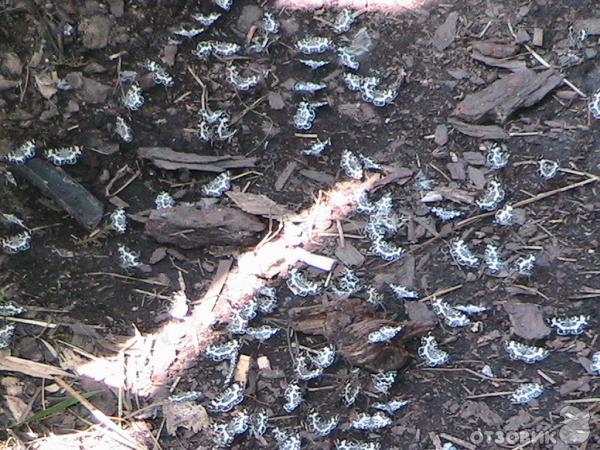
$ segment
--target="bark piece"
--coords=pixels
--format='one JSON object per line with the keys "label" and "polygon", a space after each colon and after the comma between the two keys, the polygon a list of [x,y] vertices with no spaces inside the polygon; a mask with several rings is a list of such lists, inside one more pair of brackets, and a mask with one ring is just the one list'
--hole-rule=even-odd
{"label": "bark piece", "polygon": [[512,113],[520,108],[532,106],[540,101],[546,95],[562,83],[563,77],[551,69],[540,72],[526,69],[514,73],[501,78],[482,90],[473,94],[469,94],[454,110],[452,115],[463,120],[476,123],[489,118],[499,123],[504,123]]}
{"label": "bark piece", "polygon": [[226,207],[216,207],[199,210],[196,206],[180,205],[173,208],[157,210],[152,210],[145,224],[145,233],[161,243],[170,243],[185,249],[197,248],[214,245],[249,245],[256,244],[259,239],[259,233],[265,229],[265,225],[255,217],[237,209]]}
{"label": "bark piece", "polygon": [[503,44],[497,43],[490,41],[476,41],[471,43],[472,48],[480,53],[480,54],[494,58],[507,58],[516,55],[518,51],[519,47],[514,44]]}
{"label": "bark piece", "polygon": [[447,122],[455,128],[455,129],[463,134],[473,137],[494,140],[505,140],[509,139],[509,135],[500,127],[496,125],[476,125],[467,123],[451,118]]}
{"label": "bark piece", "polygon": [[384,326],[399,326],[397,322],[377,317],[371,308],[364,304],[361,300],[351,299],[342,302],[292,308],[289,312],[290,324],[297,331],[307,334],[325,336],[351,364],[377,372],[400,369],[406,364],[409,355],[404,346],[404,342],[413,337],[424,334],[433,327],[433,322],[410,322],[406,324],[404,330],[390,343],[386,345],[368,343],[368,335]]}
{"label": "bark piece", "polygon": [[526,62],[524,61],[514,59],[510,60],[502,59],[486,56],[482,54],[477,51],[473,51],[471,55],[472,58],[489,66],[501,68],[509,70],[514,71],[522,70],[527,68]]}
{"label": "bark piece", "polygon": [[227,155],[217,156],[199,155],[192,153],[177,152],[168,147],[140,147],[138,150],[139,157],[150,160],[156,167],[167,170],[179,170],[183,169],[218,173],[229,169],[254,167],[257,158],[246,158],[238,156]]}
{"label": "bark piece", "polygon": [[457,30],[458,14],[457,12],[451,12],[446,19],[444,23],[437,28],[434,34],[433,41],[433,45],[438,51],[442,51],[449,47],[455,39]]}
{"label": "bark piece", "polygon": [[257,194],[237,192],[228,192],[227,195],[241,210],[250,214],[257,215],[278,220],[291,213],[291,212],[281,205],[278,204],[263,194]]}
{"label": "bark piece", "polygon": [[84,227],[89,230],[94,230],[101,221],[104,210],[102,203],[77,182],[61,169],[36,158],[24,165],[14,166],[13,170],[25,178],[32,184],[39,188],[43,193],[51,198]]}
{"label": "bark piece", "polygon": [[544,320],[541,308],[535,304],[511,302],[504,305],[504,308],[509,315],[511,323],[511,332],[524,339],[541,339],[545,337],[550,333],[550,329],[546,324]]}

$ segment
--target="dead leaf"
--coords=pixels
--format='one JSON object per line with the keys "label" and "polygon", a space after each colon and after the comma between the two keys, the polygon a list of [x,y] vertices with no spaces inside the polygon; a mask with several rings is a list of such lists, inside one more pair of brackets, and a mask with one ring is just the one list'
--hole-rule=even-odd
{"label": "dead leaf", "polygon": [[457,12],[451,12],[446,19],[444,23],[437,28],[434,34],[433,41],[433,45],[438,51],[442,51],[451,45],[455,38],[457,30],[458,14]]}
{"label": "dead leaf", "polygon": [[237,192],[228,192],[227,195],[241,210],[250,214],[257,215],[278,220],[292,213],[284,207],[278,204],[263,194],[257,194]]}
{"label": "dead leaf", "polygon": [[167,431],[170,435],[174,435],[177,429],[181,427],[191,430],[196,433],[202,430],[206,430],[210,425],[211,421],[204,407],[192,401],[185,402],[169,402],[163,406],[163,414],[166,421],[166,427]]}
{"label": "dead leaf", "polygon": [[546,337],[550,332],[550,328],[546,325],[541,308],[535,304],[511,302],[504,304],[504,309],[509,315],[511,323],[511,332],[521,338],[534,340]]}
{"label": "dead leaf", "polygon": [[346,266],[354,266],[359,267],[364,264],[365,258],[351,243],[346,241],[344,246],[338,245],[335,251],[335,256]]}
{"label": "dead leaf", "polygon": [[58,90],[56,86],[58,81],[58,80],[54,75],[54,78],[51,74],[45,73],[46,74],[35,75],[36,84],[39,91],[42,96],[47,99],[51,98],[55,95]]}

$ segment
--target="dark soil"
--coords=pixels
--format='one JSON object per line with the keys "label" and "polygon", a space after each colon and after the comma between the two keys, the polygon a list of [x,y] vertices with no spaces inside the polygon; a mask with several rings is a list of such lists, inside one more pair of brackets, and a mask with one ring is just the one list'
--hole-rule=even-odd
{"label": "dark soil", "polygon": [[[587,111],[587,103],[564,84],[538,104],[515,113],[503,127],[512,136],[505,142],[511,155],[509,166],[496,174],[466,161],[464,152],[483,152],[485,141],[463,135],[448,125],[448,142],[437,144],[433,136],[462,98],[485,87],[508,72],[472,60],[470,42],[483,39],[514,43],[507,24],[532,36],[535,28],[544,29],[544,44],[533,49],[556,65],[574,21],[588,18],[598,7],[595,1],[456,2],[391,13],[372,10],[359,15],[349,32],[339,36],[330,29],[338,10],[284,8],[240,0],[201,36],[189,40],[171,34],[172,29],[195,27],[191,15],[218,10],[211,2],[126,1],[123,15],[118,13],[120,1],[42,2],[17,0],[0,3],[0,64],[9,52],[16,54],[24,67],[18,74],[0,68],[3,78],[20,81],[20,87],[0,91],[0,152],[34,138],[39,148],[84,145],[84,157],[64,170],[105,204],[106,216],[99,232],[88,232],[21,177],[16,188],[3,180],[9,165],[0,163],[0,212],[19,216],[33,232],[30,251],[0,257],[0,293],[29,309],[24,317],[64,325],[51,329],[19,323],[7,354],[56,366],[69,342],[97,356],[114,353],[90,333],[119,337],[155,332],[169,317],[170,296],[179,289],[178,274],[183,273],[188,299],[199,299],[212,280],[219,261],[248,249],[211,247],[189,250],[162,245],[145,237],[143,224],[130,220],[128,233],[119,237],[105,226],[116,205],[125,204],[129,216],[151,209],[158,192],[167,191],[179,202],[200,201],[202,186],[216,174],[161,170],[136,156],[139,146],[162,146],[203,155],[241,155],[258,157],[254,170],[234,170],[233,189],[262,194],[295,212],[311,206],[332,179],[347,178],[338,167],[344,149],[358,151],[385,165],[420,171],[437,185],[466,190],[478,198],[483,192],[469,177],[468,167],[482,169],[487,179],[499,179],[505,187],[510,204],[583,180],[576,172],[600,174],[599,126]],[[393,416],[393,426],[374,433],[347,431],[351,417],[384,398],[364,393],[352,408],[341,403],[343,385],[354,376],[368,389],[370,373],[356,372],[340,356],[319,380],[308,382],[306,402],[289,415],[282,408],[282,392],[294,376],[290,353],[295,345],[320,349],[326,339],[295,334],[286,326],[289,307],[320,303],[321,297],[296,298],[281,280],[274,280],[280,301],[277,312],[256,322],[284,327],[280,333],[262,345],[248,339],[241,352],[255,359],[266,354],[273,370],[265,375],[252,365],[244,409],[266,408],[272,416],[270,425],[301,432],[305,448],[334,448],[335,439],[379,441],[383,448],[439,449],[448,435],[470,443],[474,432],[542,431],[559,425],[565,401],[599,397],[598,379],[585,370],[586,360],[599,349],[598,294],[600,287],[600,247],[598,186],[595,182],[527,205],[517,226],[500,228],[489,217],[455,231],[432,216],[414,177],[408,183],[384,188],[393,195],[395,208],[412,218],[395,240],[410,253],[392,265],[369,254],[370,241],[346,237],[367,259],[356,271],[363,282],[376,285],[385,296],[385,315],[401,322],[409,318],[403,304],[393,298],[386,282],[402,283],[426,295],[458,285],[445,299],[451,304],[470,303],[491,308],[468,328],[452,329],[440,324],[433,333],[452,360],[440,369],[428,369],[416,355],[417,340],[407,345],[413,358],[397,378],[389,397],[410,400],[410,405]],[[338,44],[346,41],[364,27],[374,42],[371,50],[360,59],[360,75],[378,75],[390,83],[407,73],[394,104],[379,108],[366,103],[345,87],[341,76],[346,70],[335,62],[315,72],[300,64],[293,44],[307,34],[331,37]],[[553,334],[535,344],[552,350],[549,357],[533,366],[509,360],[503,342],[514,337],[504,305],[510,301],[540,304],[545,316],[590,314],[590,325],[583,335],[565,338]],[[243,43],[252,24],[260,27],[261,10],[273,11],[282,28],[267,54],[242,53],[232,61],[247,74],[261,75],[259,87],[238,93],[226,81],[227,58],[200,61],[190,53],[203,38]],[[490,276],[483,270],[464,270],[453,261],[448,244],[460,236],[481,254],[486,243],[495,242],[508,259],[534,252],[539,263],[531,277]],[[328,90],[314,98],[327,101],[308,133],[333,142],[321,158],[301,155],[312,140],[298,136],[291,121],[301,97],[290,90],[297,81],[325,81]],[[145,103],[139,112],[129,112],[122,106],[118,71],[143,72],[147,59],[160,63],[175,79],[174,87],[153,86],[144,90]],[[192,73],[207,85],[209,107],[230,112],[237,134],[231,142],[207,144],[196,136],[202,89]],[[598,36],[589,36],[581,47],[571,49],[582,61],[560,72],[590,97],[600,85]],[[59,80],[76,71],[111,88],[104,100],[92,102],[81,89],[59,90],[48,100],[41,95],[34,77],[55,72]],[[220,390],[228,366],[202,359],[179,379],[174,393],[199,389],[210,399]],[[206,432],[194,433],[182,428],[169,436],[159,414],[148,421],[162,448],[215,448]],[[80,29],[71,37],[59,36],[67,22],[78,29],[83,21],[99,13],[112,23],[108,44],[98,49],[85,48]],[[14,432],[23,440],[89,427],[75,416],[64,413]],[[17,373],[2,372],[23,382],[19,396],[32,413],[67,397],[62,391],[47,392],[43,406],[39,394],[40,380]],[[467,399],[475,395],[513,390],[519,384],[511,379],[543,383],[545,394],[527,405],[512,405],[507,395]],[[146,265],[158,248],[166,247],[166,255],[145,273],[121,269],[116,249],[121,243],[138,252]],[[305,431],[305,418],[312,409],[327,417],[339,414],[341,427],[323,439]],[[452,10],[459,13],[457,36],[449,47],[440,52],[431,44],[435,32]],[[546,181],[537,175],[535,161],[543,157],[571,170]],[[113,133],[116,115],[124,116],[133,129],[134,142],[125,144]],[[276,448],[269,432],[262,443],[246,436],[236,439],[233,449]],[[361,235],[367,216],[356,214],[342,224],[346,235]],[[181,41],[173,67],[160,60],[166,47],[174,37]],[[590,418],[590,439],[577,448],[600,448],[597,419]],[[116,397],[106,392],[96,405],[116,417]],[[476,206],[445,201],[438,204],[462,209],[465,219],[481,213]],[[273,188],[283,171],[292,160],[298,164],[282,189]],[[500,440],[471,448],[512,448],[526,442]],[[540,65],[522,45],[516,58],[539,70]],[[117,196],[107,196],[107,185],[121,171],[112,192],[140,172]],[[484,365],[490,365],[500,382],[477,377]],[[3,404],[0,421],[7,428],[16,420]],[[335,237],[319,253],[333,256],[339,241]],[[320,173],[321,183],[302,175],[304,168]],[[275,110],[269,96],[281,96],[284,108]],[[147,404],[128,402],[124,416]],[[576,448],[560,444],[533,444],[539,448]],[[436,240],[423,221],[444,235]],[[466,174],[454,173],[455,163],[462,164]],[[311,270],[311,275],[324,280],[327,274]],[[573,404],[584,411],[595,403]],[[72,409],[82,416],[88,413],[79,406]],[[210,416],[222,422],[229,414]],[[116,143],[117,152],[105,155]]]}

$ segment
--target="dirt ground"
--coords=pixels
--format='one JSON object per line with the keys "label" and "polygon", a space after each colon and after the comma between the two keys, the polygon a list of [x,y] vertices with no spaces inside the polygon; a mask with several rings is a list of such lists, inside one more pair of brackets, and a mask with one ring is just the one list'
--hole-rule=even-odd
{"label": "dirt ground", "polygon": [[[319,202],[320,194],[348,176],[339,168],[343,150],[357,151],[390,169],[404,168],[410,176],[388,184],[370,198],[391,194],[395,210],[408,219],[393,239],[408,252],[394,263],[373,256],[364,229],[369,216],[355,212],[340,223],[317,253],[339,260],[331,278],[334,282],[350,264],[364,285],[374,285],[385,298],[378,314],[395,321],[436,319],[432,334],[451,360],[441,367],[429,368],[417,354],[418,338],[406,344],[411,357],[386,396],[372,391],[370,371],[356,368],[340,355],[319,379],[300,383],[306,390],[305,401],[290,414],[282,408],[284,388],[295,378],[292,358],[303,348],[322,349],[327,339],[293,332],[288,320],[289,308],[340,300],[328,289],[317,296],[299,297],[278,277],[267,281],[278,290],[279,308],[252,323],[282,327],[279,333],[263,343],[244,337],[241,353],[252,358],[244,403],[235,410],[267,410],[272,427],[300,434],[304,448],[329,449],[343,438],[381,444],[381,448],[442,449],[445,443],[468,449],[523,448],[600,449],[598,375],[589,370],[592,354],[599,351],[600,248],[598,123],[587,107],[594,92],[600,88],[599,29],[578,40],[577,20],[593,18],[595,1],[459,1],[390,8],[391,2],[367,2],[351,10],[355,17],[349,31],[337,35],[332,28],[340,7],[302,7],[302,2],[236,0],[228,13],[211,2],[124,1],[49,2],[9,0],[0,3],[0,155],[35,138],[39,159],[46,148],[81,145],[84,153],[79,163],[62,168],[104,205],[104,218],[94,230],[87,230],[6,163],[0,163],[0,213],[16,215],[31,231],[31,249],[17,254],[0,256],[0,295],[27,308],[21,316],[37,323],[16,322],[15,336],[2,354],[72,370],[72,362],[114,355],[116,342],[138,333],[153,333],[170,319],[171,300],[183,277],[187,299],[200,299],[213,280],[220,262],[249,250],[277,224],[257,215],[265,228],[248,243],[190,248],[161,243],[144,232],[144,219],[163,190],[181,204],[203,199],[202,187],[218,174],[204,171],[162,169],[138,154],[140,147],[161,147],[202,156],[239,156],[257,158],[252,167],[232,168],[232,191],[263,194],[289,211],[299,212]],[[489,115],[471,124],[499,126],[511,158],[506,168],[492,172],[484,164],[492,140],[465,135],[453,123],[455,107],[470,94],[476,93],[511,73],[507,66],[544,71],[540,58],[568,79],[538,101],[518,108],[503,122]],[[27,448],[45,436],[87,430],[94,418],[80,405],[15,428],[10,426],[70,396],[50,381],[3,370],[0,418],[6,448]],[[117,395],[98,384],[73,378],[77,392],[103,390],[89,400],[110,417],[144,420],[159,449],[216,448],[208,429],[169,428],[160,407],[145,416],[131,413],[165,398],[136,398],[119,406]],[[346,87],[342,74],[353,71],[340,65],[334,52],[306,56],[295,51],[296,42],[308,35],[329,37],[337,45],[350,45],[357,33],[366,33],[372,43],[358,59],[360,75],[381,77],[386,87],[402,79],[396,99],[382,108],[369,103]],[[533,253],[537,264],[530,276],[462,267],[450,252],[452,241],[461,237],[481,258],[486,244],[495,243],[509,263]],[[172,392],[201,391],[204,398],[192,403],[205,406],[222,390],[229,364],[201,358],[176,379]],[[492,179],[502,182],[509,204],[521,203],[514,226],[501,227],[475,205]],[[464,328],[450,328],[431,311],[431,294],[447,289],[446,302],[489,307]],[[236,133],[230,141],[204,142],[198,137],[199,111],[206,102],[212,110],[227,110]],[[408,400],[410,404],[391,415],[392,425],[375,431],[353,431],[349,425],[361,412],[376,413],[371,404],[388,399]],[[587,329],[579,336],[559,336],[544,323],[554,316],[590,315]],[[239,43],[244,49],[232,57],[197,58],[192,53],[197,43],[208,39]],[[511,360],[504,347],[510,339],[550,350],[548,358],[534,364]],[[263,12],[270,11],[281,26],[265,53],[247,51],[249,39],[261,35]],[[293,117],[303,97],[325,102],[309,131],[294,129]],[[584,439],[558,440],[567,406],[584,412]],[[138,74],[145,104],[135,112],[123,107],[122,97],[131,85],[118,77],[129,70]],[[476,41],[515,45],[513,54],[484,61],[475,57]],[[542,383],[544,394],[525,405],[511,404],[510,395],[522,382]],[[326,418],[339,416],[339,425],[330,435],[319,438],[307,424],[313,410]],[[238,435],[231,449],[279,448],[269,430],[262,438]],[[191,17],[218,11],[223,15],[196,38],[179,37],[174,31],[200,27]],[[258,75],[258,86],[239,92],[227,82],[227,67],[233,63],[244,76]],[[174,86],[154,85],[145,67],[149,60],[160,64],[173,78]],[[127,233],[119,236],[109,228],[109,214],[123,206],[129,218]],[[138,251],[143,268],[126,270],[119,263],[119,245]],[[423,303],[395,299],[388,283],[401,284],[420,293]],[[308,98],[292,91],[296,81],[324,82],[326,89]],[[353,406],[342,403],[344,385],[354,379],[365,388]],[[549,180],[538,175],[537,162],[542,158],[558,162],[562,171]],[[462,218],[444,223],[430,212],[433,206],[460,209]],[[133,130],[133,142],[125,142],[114,132],[117,115],[123,117]],[[332,142],[320,157],[301,154],[317,137]],[[326,59],[332,63],[315,71],[297,62],[300,58]],[[210,414],[199,428],[229,420],[236,413]],[[0,237],[15,234],[19,227],[0,221]],[[304,270],[313,280],[326,280],[328,273],[312,268]],[[443,192],[436,203],[422,202],[428,191]],[[267,356],[271,370],[258,369],[258,357]],[[231,199],[223,195],[218,205],[236,207]],[[522,304],[540,306],[534,310],[510,309]],[[488,364],[494,379],[480,372]],[[557,190],[590,179],[584,186]],[[543,431],[546,441],[530,442]]]}

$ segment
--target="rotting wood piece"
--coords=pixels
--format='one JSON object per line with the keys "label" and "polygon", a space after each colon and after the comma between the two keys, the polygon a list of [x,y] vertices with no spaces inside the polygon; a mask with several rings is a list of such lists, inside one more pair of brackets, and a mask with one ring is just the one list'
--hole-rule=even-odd
{"label": "rotting wood piece", "polygon": [[181,205],[168,209],[152,210],[145,224],[145,233],[159,242],[173,244],[185,249],[197,248],[214,245],[220,246],[233,245],[255,245],[260,239],[259,233],[265,230],[265,225],[256,217],[233,208],[225,207],[216,207],[200,209],[192,205]]}
{"label": "rotting wood piece", "polygon": [[59,205],[80,224],[89,230],[94,230],[102,219],[104,208],[101,202],[97,199],[79,183],[72,178],[63,170],[37,158],[35,158],[22,165],[15,165],[10,168],[28,180],[32,184],[38,188],[46,195],[52,199]]}
{"label": "rotting wood piece", "polygon": [[139,147],[138,154],[141,158],[150,160],[157,167],[166,170],[179,170],[183,169],[195,171],[213,172],[218,173],[229,169],[250,168],[255,166],[256,158],[231,155],[211,156],[213,155],[200,155],[192,153],[179,152],[175,151],[168,147]]}
{"label": "rotting wood piece", "polygon": [[368,339],[369,334],[385,326],[397,327],[400,323],[378,317],[370,307],[357,299],[350,299],[341,302],[310,306],[292,308],[289,312],[290,326],[295,330],[305,334],[325,336],[337,348],[338,352],[352,364],[375,372],[397,370],[403,367],[408,360],[409,354],[405,347],[404,343],[411,338],[422,335],[433,328],[433,322],[417,321],[406,323],[400,334],[388,344],[383,343],[369,344]]}

